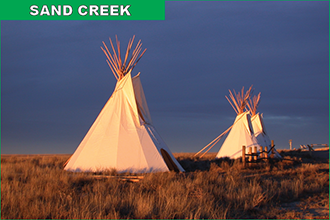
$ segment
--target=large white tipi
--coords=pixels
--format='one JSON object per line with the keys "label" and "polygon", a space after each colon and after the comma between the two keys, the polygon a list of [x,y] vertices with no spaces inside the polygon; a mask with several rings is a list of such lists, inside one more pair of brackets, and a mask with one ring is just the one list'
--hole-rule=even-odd
{"label": "large white tipi", "polygon": [[242,156],[242,145],[246,146],[246,148],[255,146],[259,146],[253,132],[253,130],[251,122],[251,118],[249,112],[246,112],[245,109],[248,98],[249,98],[252,87],[250,87],[248,91],[244,94],[244,86],[241,91],[237,93],[234,90],[234,94],[229,90],[230,95],[230,99],[226,96],[227,99],[237,114],[236,118],[234,122],[228,135],[222,145],[216,157],[217,158],[228,157],[232,159],[238,158]]}
{"label": "large white tipi", "polygon": [[[263,114],[261,114],[257,111],[258,105],[259,107],[261,93],[260,93],[256,96],[254,96],[251,100],[251,96],[247,102],[247,107],[251,114],[251,123],[253,128],[254,134],[255,138],[256,136],[257,141],[260,146],[266,147],[270,150],[272,146],[271,145],[271,141],[266,131],[263,120]],[[274,148],[275,156],[275,157],[280,158],[282,158],[280,154]],[[271,155],[271,151],[269,154]]]}
{"label": "large white tipi", "polygon": [[117,53],[110,38],[110,43],[114,54],[110,53],[105,43],[102,49],[106,55],[108,64],[117,79],[117,83],[114,92],[107,102],[84,138],[72,156],[67,163],[64,169],[68,171],[102,171],[115,168],[119,172],[128,172],[139,173],[165,171],[184,171],[167,146],[154,128],[150,115],[146,100],[140,79],[139,74],[132,78],[131,72],[144,53],[145,49],[140,55],[142,42],[140,40],[129,59],[129,55],[134,41],[134,36],[129,42],[123,63],[120,54],[120,44],[116,36],[117,49]]}

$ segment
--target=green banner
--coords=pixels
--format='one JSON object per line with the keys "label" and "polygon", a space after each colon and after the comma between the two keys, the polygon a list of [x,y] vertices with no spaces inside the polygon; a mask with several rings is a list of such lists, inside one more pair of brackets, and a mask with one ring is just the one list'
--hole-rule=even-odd
{"label": "green banner", "polygon": [[38,0],[29,0],[25,1],[2,1],[0,4],[0,20],[165,20],[165,0],[107,0],[94,0],[96,1],[88,0],[73,1],[57,0],[44,1]]}

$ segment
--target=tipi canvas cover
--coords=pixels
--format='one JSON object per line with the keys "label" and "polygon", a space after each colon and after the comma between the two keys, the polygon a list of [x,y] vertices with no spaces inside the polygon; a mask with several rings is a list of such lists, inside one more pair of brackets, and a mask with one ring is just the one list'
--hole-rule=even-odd
{"label": "tipi canvas cover", "polygon": [[175,171],[185,171],[174,157],[153,126],[146,100],[140,80],[139,75],[131,77],[131,69],[124,74],[121,71],[116,77],[118,80],[114,92],[107,102],[84,138],[66,165],[64,170],[73,171],[88,171],[95,172],[114,168],[119,172],[131,172],[136,173],[153,172],[174,170]]}
{"label": "tipi canvas cover", "polygon": [[264,146],[270,147],[271,145],[271,141],[266,132],[263,121],[263,115],[258,113],[251,117],[251,121],[254,133],[254,135],[256,138],[260,146],[266,147]]}
{"label": "tipi canvas cover", "polygon": [[237,116],[233,125],[227,137],[223,143],[217,155],[216,154],[216,158],[228,157],[233,159],[238,158],[242,156],[242,145],[246,146],[246,148],[255,146],[259,146],[258,145],[257,141],[253,134],[253,131],[249,112],[243,112]]}

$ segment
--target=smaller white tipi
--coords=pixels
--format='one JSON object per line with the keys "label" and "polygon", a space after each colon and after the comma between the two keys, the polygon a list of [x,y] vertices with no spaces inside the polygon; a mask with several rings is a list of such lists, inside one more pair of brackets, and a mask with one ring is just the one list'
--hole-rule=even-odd
{"label": "smaller white tipi", "polygon": [[129,57],[134,38],[129,42],[123,63],[120,54],[120,44],[116,37],[118,52],[116,52],[110,38],[113,54],[110,53],[105,43],[102,49],[106,56],[108,64],[117,80],[117,83],[114,91],[80,144],[74,153],[68,161],[64,169],[68,171],[85,171],[89,172],[102,171],[115,168],[117,172],[129,172],[138,173],[170,171],[184,171],[156,130],[153,125],[142,86],[139,76],[131,77],[131,72],[145,51],[145,49],[139,57],[142,45],[139,41],[130,58]]}
{"label": "smaller white tipi", "polygon": [[[272,146],[271,145],[271,141],[266,131],[263,120],[263,114],[257,113],[257,109],[259,105],[261,93],[260,93],[256,96],[254,96],[251,100],[251,96],[247,102],[247,107],[251,114],[251,121],[254,132],[254,136],[256,137],[257,141],[260,146],[265,147],[267,146],[268,150],[270,150]],[[280,154],[274,148],[275,152],[275,157],[280,158],[282,158]],[[268,154],[271,155],[271,152]]]}
{"label": "smaller white tipi", "polygon": [[229,90],[230,95],[230,99],[226,96],[227,99],[237,114],[236,118],[228,135],[222,145],[216,157],[217,158],[228,157],[232,159],[238,158],[242,156],[242,145],[246,146],[246,148],[255,146],[259,146],[255,137],[251,123],[251,120],[249,112],[244,112],[248,98],[249,98],[252,87],[252,85],[246,93],[244,93],[244,86],[240,92],[236,93],[234,89],[234,94]]}

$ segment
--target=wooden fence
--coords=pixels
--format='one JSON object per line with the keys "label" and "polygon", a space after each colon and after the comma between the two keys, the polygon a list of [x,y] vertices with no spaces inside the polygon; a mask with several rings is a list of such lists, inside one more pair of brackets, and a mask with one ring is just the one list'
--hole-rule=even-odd
{"label": "wooden fence", "polygon": [[329,145],[327,144],[311,144],[309,145],[300,145],[301,149],[308,149],[310,151],[314,151],[314,149],[321,148],[329,148]]}
{"label": "wooden fence", "polygon": [[[242,146],[242,162],[244,167],[246,167],[247,162],[250,166],[253,163],[264,161],[268,162],[270,160],[268,159],[273,159],[275,156],[275,147],[274,142],[272,139],[270,148],[269,151],[267,146],[264,147],[260,146],[259,147],[259,153],[258,151],[258,147],[256,146],[246,148],[246,147],[247,146]],[[246,153],[246,149],[248,150],[248,153]]]}
{"label": "wooden fence", "polygon": [[318,148],[329,148],[329,145],[327,144],[309,144],[311,145],[306,144],[308,145],[300,145],[300,146],[302,150],[307,150],[309,151],[309,155],[312,156],[313,156],[313,151]]}

